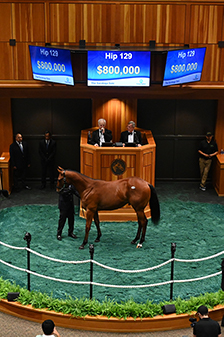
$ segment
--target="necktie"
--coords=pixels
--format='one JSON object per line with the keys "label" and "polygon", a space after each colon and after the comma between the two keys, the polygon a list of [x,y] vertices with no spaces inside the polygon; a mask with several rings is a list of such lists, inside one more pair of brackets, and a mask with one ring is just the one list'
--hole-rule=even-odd
{"label": "necktie", "polygon": [[23,153],[23,147],[22,143],[19,143],[20,148]]}

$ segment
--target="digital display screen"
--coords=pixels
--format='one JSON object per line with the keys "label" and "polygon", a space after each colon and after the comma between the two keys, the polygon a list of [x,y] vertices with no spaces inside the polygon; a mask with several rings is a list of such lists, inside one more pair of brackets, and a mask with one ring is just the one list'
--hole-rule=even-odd
{"label": "digital display screen", "polygon": [[105,51],[88,51],[88,86],[109,86],[132,87],[141,87],[150,85],[150,51]]}
{"label": "digital display screen", "polygon": [[51,82],[69,85],[74,85],[73,73],[72,69],[71,58],[70,50],[67,50],[54,48],[34,46],[29,46],[31,61],[33,75],[33,79],[38,80]]}
{"label": "digital display screen", "polygon": [[165,69],[163,83],[162,85],[165,86],[173,85],[191,82],[200,81],[203,67],[206,48],[197,48],[195,49],[189,49],[168,51],[167,56]]}

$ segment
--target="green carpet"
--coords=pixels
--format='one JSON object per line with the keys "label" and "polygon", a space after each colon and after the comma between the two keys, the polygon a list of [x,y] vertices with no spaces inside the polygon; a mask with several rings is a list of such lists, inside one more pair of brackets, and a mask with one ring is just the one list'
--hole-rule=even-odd
{"label": "green carpet", "polygon": [[[145,242],[142,249],[138,249],[129,242],[136,236],[137,224],[133,222],[121,223],[101,223],[102,237],[99,243],[93,243],[96,237],[96,229],[93,222],[89,237],[89,242],[94,244],[94,260],[114,268],[135,270],[147,268],[163,263],[171,258],[171,243],[175,242],[177,247],[175,257],[183,259],[193,259],[205,257],[215,254],[224,250],[223,241],[224,226],[223,222],[224,206],[220,205],[191,202],[168,198],[161,203],[161,220],[158,226],[154,226],[149,219]],[[25,247],[27,242],[23,239],[26,232],[32,234],[31,249],[48,256],[63,260],[85,260],[90,258],[88,244],[83,251],[78,249],[84,238],[85,220],[76,216],[74,233],[79,237],[75,240],[67,236],[68,226],[66,222],[60,243],[56,238],[59,212],[57,206],[41,205],[30,205],[32,206],[11,207],[0,211],[0,241],[18,247]],[[101,283],[119,285],[130,285],[151,284],[170,280],[170,264],[150,272],[129,274],[110,271],[94,265],[94,272],[93,281]],[[139,289],[125,289],[109,288],[93,286],[93,297],[100,301],[109,298],[114,299],[119,302],[132,298],[137,302],[144,302],[148,299],[157,302],[170,299],[170,285],[161,286]],[[50,261],[31,254],[31,270],[41,274],[61,279],[81,281],[89,281],[90,269],[89,264],[74,265],[62,264]],[[59,298],[64,298],[68,295],[80,298],[84,296],[89,298],[89,285],[74,285],[48,280],[31,275],[31,290],[39,290]],[[215,273],[221,270],[221,262],[223,255],[207,261],[195,263],[185,263],[175,262],[174,279],[187,279],[199,277]],[[174,284],[173,299],[179,296],[184,299],[208,292],[215,292],[220,289],[221,275],[206,280],[179,284]],[[27,251],[9,249],[0,244],[0,255],[2,260],[22,268],[27,268]],[[27,274],[0,264],[0,273],[4,278],[14,282],[23,287],[27,287]]]}

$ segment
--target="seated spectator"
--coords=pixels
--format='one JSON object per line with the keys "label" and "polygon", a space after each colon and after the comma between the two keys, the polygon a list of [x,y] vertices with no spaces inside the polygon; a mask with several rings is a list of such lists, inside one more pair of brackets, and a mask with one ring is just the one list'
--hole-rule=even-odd
{"label": "seated spectator", "polygon": [[47,336],[54,337],[60,337],[60,335],[57,330],[53,321],[51,320],[46,320],[42,323],[42,327],[43,333],[42,335],[38,335],[35,337],[43,337]]}
{"label": "seated spectator", "polygon": [[193,326],[193,336],[196,337],[221,337],[221,329],[219,323],[213,320],[209,317],[208,309],[206,306],[202,305],[198,308],[197,313],[199,317],[199,321]]}

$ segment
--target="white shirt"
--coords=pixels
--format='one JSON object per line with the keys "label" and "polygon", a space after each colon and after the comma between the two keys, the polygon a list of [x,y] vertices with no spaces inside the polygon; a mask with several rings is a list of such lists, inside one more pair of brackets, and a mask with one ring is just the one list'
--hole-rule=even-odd
{"label": "white shirt", "polygon": [[129,135],[128,136],[128,142],[130,143],[134,142],[134,132],[133,132]]}

